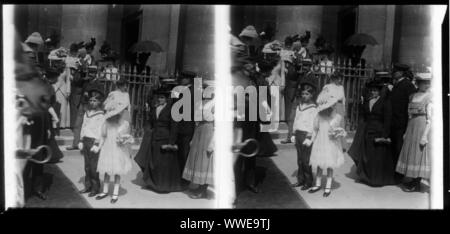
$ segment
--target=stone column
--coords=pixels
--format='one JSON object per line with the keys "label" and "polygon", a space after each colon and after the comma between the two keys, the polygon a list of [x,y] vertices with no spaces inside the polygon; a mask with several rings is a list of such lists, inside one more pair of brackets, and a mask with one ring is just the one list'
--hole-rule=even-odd
{"label": "stone column", "polygon": [[400,30],[399,35],[399,44],[397,50],[398,57],[396,62],[406,63],[411,65],[415,64],[418,65],[422,64],[431,65],[432,58],[431,21],[431,17],[430,6],[422,5],[405,5],[401,6],[396,6],[401,8],[400,27],[394,30]]}
{"label": "stone column", "polygon": [[214,73],[214,18],[214,6],[198,5],[189,5],[186,9],[186,16],[182,27],[185,27],[184,32],[184,42],[181,48],[183,52],[182,68],[186,70],[191,70],[207,77],[212,77]]}
{"label": "stone column", "polygon": [[364,33],[369,35],[375,38],[379,45],[367,45],[362,55],[362,58],[366,59],[366,63],[373,65],[375,68],[382,67],[385,42],[386,36],[387,14],[387,6],[383,5],[372,5],[368,6],[364,5],[360,5],[358,11],[358,33]]}
{"label": "stone column", "polygon": [[277,32],[275,38],[281,41],[284,41],[285,37],[289,35],[293,35],[297,34],[304,35],[306,30],[311,31],[311,37],[310,42],[308,47],[312,53],[315,50],[313,45],[316,39],[321,33],[322,26],[323,6],[278,6],[276,10],[277,20]]}
{"label": "stone column", "polygon": [[61,38],[61,46],[69,48],[71,43],[83,41],[88,42],[91,37],[95,37],[97,42],[96,46],[93,52],[93,56],[97,59],[100,58],[99,49],[106,37],[107,32],[108,10],[108,5],[63,5],[62,7]]}
{"label": "stone column", "polygon": [[166,69],[169,75],[175,73],[176,58],[177,54],[177,50],[180,49],[181,45],[179,47],[178,42],[179,32],[180,14],[181,6],[179,5],[171,5],[170,18],[170,24],[167,53],[167,69]]}
{"label": "stone column", "polygon": [[156,71],[162,74],[167,71],[167,62],[169,43],[170,34],[171,18],[171,5],[143,5],[142,7],[143,13],[141,39],[142,41],[149,40],[153,41],[159,44],[162,48],[164,52],[158,53],[152,53],[147,61],[147,65],[151,67],[153,71]]}

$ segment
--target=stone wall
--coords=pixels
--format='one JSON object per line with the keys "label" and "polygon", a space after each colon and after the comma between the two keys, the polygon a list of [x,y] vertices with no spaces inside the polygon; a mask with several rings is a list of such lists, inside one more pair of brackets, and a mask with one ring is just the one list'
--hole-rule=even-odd
{"label": "stone wall", "polygon": [[200,74],[205,77],[212,77],[214,73],[214,30],[214,6],[192,5],[188,5],[186,9],[186,16],[184,20],[184,40],[182,58],[182,69],[191,70]]}
{"label": "stone wall", "polygon": [[61,35],[62,35],[61,45],[65,47],[69,48],[71,43],[83,41],[88,42],[91,37],[95,37],[97,41],[97,44],[92,55],[96,58],[100,57],[98,50],[105,39],[107,34],[108,16],[108,5],[62,5]]}
{"label": "stone wall", "polygon": [[289,35],[293,35],[297,34],[304,35],[306,30],[311,31],[311,36],[310,43],[308,47],[312,53],[315,50],[313,45],[316,39],[322,32],[322,24],[323,10],[324,6],[278,6],[276,10],[277,20],[277,32],[275,38],[284,41],[284,38]]}
{"label": "stone wall", "polygon": [[421,65],[420,64],[430,65],[432,60],[431,25],[431,17],[430,6],[422,5],[403,5],[396,7],[400,7],[400,28],[397,30],[400,30],[399,41],[399,46],[396,52],[396,61],[404,63]]}
{"label": "stone wall", "polygon": [[152,53],[150,57],[148,58],[147,63],[153,70],[163,73],[167,71],[167,59],[169,47],[170,32],[171,20],[171,5],[143,5],[142,8],[143,12],[142,19],[141,37],[139,38],[143,41],[147,40],[151,40],[157,43],[162,47],[163,51],[162,53]]}
{"label": "stone wall", "polygon": [[368,45],[362,54],[362,58],[366,59],[366,62],[376,67],[382,67],[383,64],[390,64],[390,56],[384,56],[392,53],[392,49],[393,31],[394,21],[394,17],[391,15],[395,12],[389,9],[394,6],[379,5],[375,5],[367,6],[362,5],[359,6],[358,23],[358,33],[364,33],[373,36],[379,44],[374,46]]}

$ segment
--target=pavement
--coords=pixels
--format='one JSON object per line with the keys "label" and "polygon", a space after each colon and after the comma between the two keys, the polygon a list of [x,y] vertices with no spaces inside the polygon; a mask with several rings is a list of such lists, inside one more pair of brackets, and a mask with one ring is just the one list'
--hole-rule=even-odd
{"label": "pavement", "polygon": [[[257,167],[266,169],[266,177],[261,188],[268,191],[258,194],[244,193],[246,202],[243,208],[302,208],[327,209],[429,209],[429,190],[425,182],[424,191],[413,193],[404,193],[399,186],[388,186],[375,188],[355,182],[355,167],[350,157],[346,154],[344,165],[334,171],[334,181],[331,195],[325,199],[320,192],[311,194],[298,188],[291,188],[288,184],[296,182],[297,163],[296,152],[294,144],[281,144],[280,140],[284,138],[287,132],[286,127],[282,125],[279,131],[272,134],[278,149],[277,155],[269,158],[257,158]],[[186,208],[201,209],[214,208],[215,204],[213,187],[208,192],[208,199],[191,199],[185,192],[177,192],[166,194],[161,194],[142,188],[141,172],[133,159],[133,166],[132,171],[122,178],[119,200],[116,204],[111,204],[108,199],[98,200],[82,195],[92,208],[135,208],[140,209],[157,208],[182,209]],[[59,168],[72,183],[76,189],[82,189],[84,176],[83,158],[79,151],[66,151],[65,147],[71,143],[72,138],[70,130],[61,130],[61,136],[56,139],[64,154],[62,163],[56,164]],[[139,144],[133,146],[134,154],[138,152]],[[348,147],[352,141],[352,133],[347,139]],[[284,195],[290,199],[278,199]]]}
{"label": "pavement", "polygon": [[[215,204],[213,197],[213,191],[208,190],[208,199],[190,199],[187,194],[182,192],[176,192],[165,194],[159,194],[150,190],[141,188],[143,184],[142,175],[137,164],[132,160],[133,167],[131,171],[121,179],[121,188],[119,192],[119,199],[116,204],[111,204],[109,197],[102,200],[95,200],[95,197],[88,197],[86,193],[79,196],[83,196],[92,208],[122,208],[145,209],[161,208],[174,209],[205,209],[214,208]],[[84,170],[83,166],[84,160],[79,150],[66,151],[65,147],[70,145],[72,139],[70,130],[61,130],[61,137],[56,138],[64,155],[61,163],[56,164],[79,191],[84,187],[83,183],[84,179]],[[137,153],[140,145],[133,145],[133,156]],[[112,183],[110,183],[110,190],[112,193]]]}

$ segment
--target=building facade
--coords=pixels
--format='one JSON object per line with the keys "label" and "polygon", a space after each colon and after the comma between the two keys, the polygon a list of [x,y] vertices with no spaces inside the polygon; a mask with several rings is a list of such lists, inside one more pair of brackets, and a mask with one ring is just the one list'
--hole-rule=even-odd
{"label": "building facade", "polygon": [[211,76],[213,72],[214,50],[214,15],[213,6],[191,5],[17,5],[15,12],[15,20],[19,34],[24,39],[33,32],[40,32],[43,37],[55,32],[61,36],[60,46],[69,47],[72,42],[88,41],[92,37],[96,38],[97,44],[93,53],[94,57],[100,57],[98,51],[105,40],[110,44],[114,50],[120,52],[120,63],[129,62],[132,58],[128,49],[137,41],[150,40],[157,42],[164,51],[160,53],[152,53],[147,62],[150,67],[161,74],[173,74],[177,71],[184,70],[191,70],[198,73],[204,77]]}
{"label": "building facade", "polygon": [[[163,47],[163,53],[153,53],[146,62],[152,69],[164,74],[172,74],[183,69],[195,71],[205,77],[212,77],[214,66],[214,6],[198,5],[17,5],[15,14],[18,32],[24,40],[31,32],[38,31],[45,37],[55,31],[61,35],[61,46],[68,47],[72,42],[87,41],[93,36],[98,40],[93,56],[99,57],[98,50],[105,40],[112,45],[113,49],[120,52],[122,63],[133,58],[127,50],[136,42],[143,40],[153,40]],[[361,57],[375,68],[380,68],[395,62],[400,62],[409,64],[431,66],[431,16],[429,6],[423,5],[350,5],[334,6],[232,6],[230,27],[236,36],[246,25],[254,25],[259,33],[270,23],[276,30],[275,39],[283,41],[286,36],[296,34],[304,34],[306,30],[311,31],[310,50],[314,51],[314,41],[320,35],[333,44],[337,56],[344,55],[344,41],[354,33],[366,33],[377,39],[378,45],[366,47]]]}
{"label": "building facade", "polygon": [[311,31],[310,51],[314,51],[314,41],[320,34],[335,47],[335,54],[339,56],[344,54],[344,43],[347,38],[356,33],[364,33],[373,36],[377,41],[379,45],[367,46],[362,55],[367,62],[377,68],[396,62],[406,63],[415,66],[424,65],[431,66],[431,17],[430,6],[422,5],[346,5],[339,6],[325,5],[327,6],[232,6],[231,10],[232,24],[231,22],[232,31],[236,34],[247,25],[254,25],[259,32],[269,24],[276,28],[275,39],[283,41],[286,36],[298,34],[303,35],[306,30]]}

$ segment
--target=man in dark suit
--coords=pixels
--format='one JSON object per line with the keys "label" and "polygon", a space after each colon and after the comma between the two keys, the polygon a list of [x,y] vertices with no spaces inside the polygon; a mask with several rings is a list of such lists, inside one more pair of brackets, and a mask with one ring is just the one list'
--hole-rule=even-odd
{"label": "man in dark suit", "polygon": [[[182,71],[179,80],[179,84],[189,89],[191,102],[190,103],[190,120],[181,120],[178,124],[178,131],[176,143],[178,147],[178,154],[180,162],[180,167],[183,171],[189,153],[190,147],[190,143],[192,139],[195,128],[194,109],[195,111],[194,98],[194,85],[193,81],[196,76],[196,73],[189,71]],[[189,111],[181,109],[180,112]],[[182,94],[177,98],[182,99]]]}
{"label": "man in dark suit", "polygon": [[[404,64],[395,64],[392,75],[394,82],[394,87],[390,93],[390,97],[392,106],[392,111],[391,132],[390,136],[392,143],[392,152],[394,164],[395,166],[402,148],[403,142],[403,136],[406,130],[408,121],[408,109],[409,99],[410,95],[414,93],[417,90],[408,77],[408,74],[412,74],[411,73],[409,66]],[[400,180],[402,175],[396,175],[397,179]]]}

